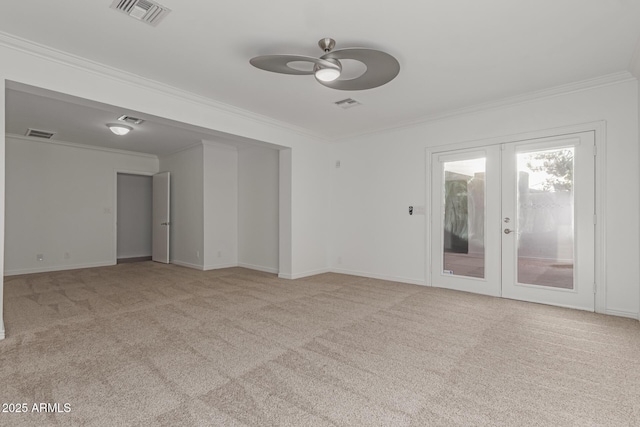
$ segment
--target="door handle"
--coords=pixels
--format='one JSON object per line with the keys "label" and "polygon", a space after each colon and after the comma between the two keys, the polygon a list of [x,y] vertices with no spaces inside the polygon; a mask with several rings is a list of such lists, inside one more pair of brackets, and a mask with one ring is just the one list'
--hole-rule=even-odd
{"label": "door handle", "polygon": [[164,222],[159,225],[168,226],[170,225],[170,222]]}
{"label": "door handle", "polygon": [[506,229],[505,227],[504,232],[504,234],[509,234],[516,231],[517,230]]}

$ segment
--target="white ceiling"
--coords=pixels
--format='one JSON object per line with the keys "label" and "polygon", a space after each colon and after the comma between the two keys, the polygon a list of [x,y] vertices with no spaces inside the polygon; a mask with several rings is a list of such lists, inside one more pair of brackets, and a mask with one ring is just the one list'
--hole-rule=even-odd
{"label": "white ceiling", "polygon": [[[206,0],[160,0],[173,11],[155,28],[109,8],[113,0],[33,0],[0,2],[0,31],[10,34],[287,123],[331,139],[404,124],[457,109],[629,70],[640,35],[640,0],[481,0],[416,1],[326,0],[316,2],[301,0],[242,1],[222,2]],[[251,57],[263,54],[280,53],[320,56],[316,41],[327,36],[337,39],[337,47],[372,47],[393,54],[401,64],[400,76],[385,86],[369,90],[350,92],[334,90],[320,85],[310,76],[280,75],[259,70],[248,64]],[[359,100],[363,105],[346,111],[334,106],[333,102],[349,97]],[[16,96],[10,92],[9,107]],[[24,103],[37,101],[26,97]]]}
{"label": "white ceiling", "polygon": [[[143,113],[25,85],[11,82],[6,91],[6,118],[5,129],[8,134],[25,135],[29,128],[56,133],[51,140],[95,146],[112,149],[137,152],[163,156],[199,143],[203,141],[215,142],[233,146],[240,149],[256,146],[278,149],[278,146],[188,125]],[[134,128],[127,136],[116,136],[107,128],[106,123],[123,123]],[[124,114],[145,120],[139,125],[117,121]]]}

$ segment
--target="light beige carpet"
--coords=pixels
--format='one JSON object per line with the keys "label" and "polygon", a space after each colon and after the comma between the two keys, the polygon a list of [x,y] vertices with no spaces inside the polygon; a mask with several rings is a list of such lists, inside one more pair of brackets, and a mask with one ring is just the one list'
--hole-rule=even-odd
{"label": "light beige carpet", "polygon": [[[444,290],[335,274],[326,274],[294,281],[239,268],[205,272],[149,262],[5,278],[5,320],[8,338],[0,342],[0,403],[27,403],[28,413],[0,413],[0,425],[175,426],[332,426],[491,426],[636,426],[640,425],[640,323],[632,320]],[[32,413],[33,403],[70,404],[70,413]]]}

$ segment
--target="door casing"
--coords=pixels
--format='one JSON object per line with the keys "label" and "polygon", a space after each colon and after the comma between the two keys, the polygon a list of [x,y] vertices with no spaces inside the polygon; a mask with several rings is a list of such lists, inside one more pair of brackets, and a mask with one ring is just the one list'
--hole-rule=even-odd
{"label": "door casing", "polygon": [[117,178],[118,174],[123,174],[136,175],[147,176],[151,177],[158,172],[139,171],[135,170],[119,169],[114,169],[114,173],[113,177],[114,181],[113,202],[113,211],[112,215],[113,219],[113,252],[112,261],[113,265],[117,264],[117,215],[118,209],[117,202],[118,180]]}

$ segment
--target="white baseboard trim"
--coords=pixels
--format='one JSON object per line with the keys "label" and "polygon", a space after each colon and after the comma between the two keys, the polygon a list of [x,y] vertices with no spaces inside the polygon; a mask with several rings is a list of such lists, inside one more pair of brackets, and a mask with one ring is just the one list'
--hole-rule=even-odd
{"label": "white baseboard trim", "polygon": [[194,269],[202,271],[206,271],[218,269],[237,267],[241,267],[254,270],[277,274],[279,270],[271,268],[242,263],[229,263],[209,265],[205,266],[186,262],[178,260],[170,260],[170,263],[180,266]]}
{"label": "white baseboard trim", "polygon": [[323,268],[325,269],[321,269],[309,271],[301,273],[289,274],[278,274],[278,278],[290,279],[294,280],[297,279],[316,275],[330,272],[331,271],[327,268]]}
{"label": "white baseboard trim", "polygon": [[120,259],[137,258],[150,257],[153,255],[151,254],[142,254],[140,255],[118,255],[117,257],[118,261]]}
{"label": "white baseboard trim", "polygon": [[610,309],[606,309],[604,314],[621,317],[630,318],[638,320],[640,320],[640,318],[639,313]]}
{"label": "white baseboard trim", "polygon": [[253,270],[276,274],[280,271],[278,268],[267,267],[250,264],[244,263],[238,263],[237,267],[241,267]]}
{"label": "white baseboard trim", "polygon": [[18,269],[12,270],[5,270],[4,273],[5,276],[10,276],[26,274],[41,273],[50,272],[79,269],[88,268],[111,266],[115,265],[113,261],[109,261],[105,262],[91,263],[84,264],[66,265],[52,266],[37,268]]}
{"label": "white baseboard trim", "polygon": [[196,264],[186,262],[178,260],[170,260],[170,264],[174,264],[180,266],[188,268],[190,268],[202,271],[204,270],[204,266]]}
{"label": "white baseboard trim", "polygon": [[376,279],[397,282],[417,285],[424,286],[428,286],[425,280],[414,279],[398,276],[389,276],[370,273],[345,269],[335,268],[331,268],[331,272],[340,274],[344,274]]}
{"label": "white baseboard trim", "polygon": [[236,263],[223,263],[225,264],[220,264],[208,265],[203,267],[203,270],[207,271],[208,270],[212,270],[226,268],[236,267],[239,265]]}
{"label": "white baseboard trim", "polygon": [[4,326],[3,319],[0,319],[0,340],[6,339],[5,338],[5,330]]}

